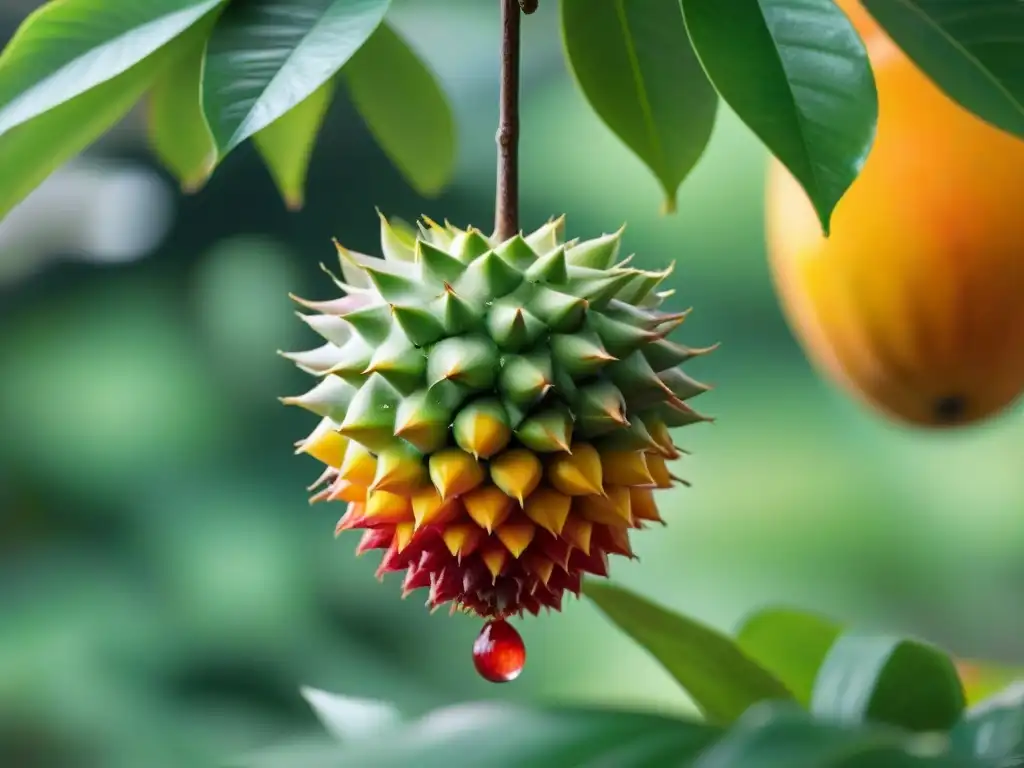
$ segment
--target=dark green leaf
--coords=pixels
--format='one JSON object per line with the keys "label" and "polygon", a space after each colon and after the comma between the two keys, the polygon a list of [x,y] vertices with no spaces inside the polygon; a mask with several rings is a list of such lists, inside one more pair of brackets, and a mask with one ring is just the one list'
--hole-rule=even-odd
{"label": "dark green leaf", "polygon": [[956,768],[964,768],[962,763],[950,762],[942,753],[928,757],[910,755],[907,750],[917,746],[898,730],[878,727],[857,727],[846,724],[817,721],[797,707],[766,703],[756,705],[731,727],[724,737],[692,763],[692,768],[840,768]]}
{"label": "dark green leaf", "polygon": [[[584,708],[529,708],[508,703],[474,702],[438,710],[407,726],[355,743],[340,752],[333,765],[337,768],[450,768],[454,765],[470,765],[477,768],[566,768],[570,766],[605,766],[617,768],[658,768],[681,764],[699,754],[719,733],[710,726],[655,715]],[[291,763],[286,768],[306,768],[300,764]]]}
{"label": "dark green leaf", "polygon": [[253,141],[269,170],[289,209],[298,210],[303,206],[306,180],[310,161],[317,137],[334,93],[335,79],[330,79],[304,101],[255,135]]}
{"label": "dark green leaf", "polygon": [[629,591],[611,585],[586,582],[583,591],[609,618],[653,655],[686,690],[709,719],[722,722],[732,722],[757,701],[793,699],[783,684],[743,653],[731,639],[707,626],[667,610]]}
{"label": "dark green leaf", "polygon": [[915,640],[849,632],[840,636],[832,646],[819,670],[811,700],[811,711],[819,715],[857,721],[868,720],[893,724],[912,731],[946,730],[954,724],[964,709],[965,698],[955,665],[949,657],[937,648]]}
{"label": "dark green leaf", "polygon": [[960,754],[973,756],[992,761],[996,766],[1015,767],[1024,763],[1024,683],[1016,683],[972,708],[952,730],[951,735],[954,750]]}
{"label": "dark green leaf", "polygon": [[198,24],[171,43],[116,77],[18,126],[0,137],[0,219],[57,168],[83,150],[126,115],[159,75],[178,61],[203,34],[203,29]]}
{"label": "dark green leaf", "polygon": [[152,0],[110,3],[103,0],[78,0],[74,2],[47,3],[26,19],[0,56],[0,135],[124,73],[180,35],[224,0]]}
{"label": "dark green leaf", "polygon": [[413,187],[424,196],[436,195],[448,184],[454,171],[456,156],[456,127],[447,98],[432,72],[400,36],[387,25],[381,25],[369,40],[352,58],[342,71],[353,102],[384,151]]}
{"label": "dark green leaf", "polygon": [[337,73],[378,27],[389,6],[390,0],[294,0],[286,4],[276,0],[248,0],[230,5],[221,17],[210,38],[203,81],[203,105],[217,145],[223,155],[303,102]]}
{"label": "dark green leaf", "polygon": [[719,101],[687,40],[678,0],[645,0],[641,2],[578,0],[562,0],[562,22],[565,50],[580,87],[599,117],[655,174],[665,193],[665,210],[675,210],[677,188],[699,160],[711,136]]}
{"label": "dark green leaf", "polygon": [[202,110],[200,89],[203,63],[207,37],[217,17],[215,12],[197,24],[194,40],[173,67],[169,67],[157,79],[149,96],[147,123],[149,142],[159,160],[179,181],[185,192],[196,192],[207,180],[216,165],[217,153],[210,130]]}
{"label": "dark green leaf", "polygon": [[874,140],[878,107],[875,85],[864,44],[845,14],[830,0],[681,0],[689,33],[700,60],[720,95],[802,185],[813,203],[827,235],[833,209],[860,171]]}
{"label": "dark green leaf", "polygon": [[820,666],[841,630],[840,626],[818,615],[790,609],[775,608],[757,612],[745,620],[737,634],[737,643],[744,652],[770,671],[784,683],[802,705],[809,706],[816,676]]}
{"label": "dark green leaf", "polygon": [[864,6],[901,48],[952,98],[987,121],[1007,131],[1024,137],[1024,3],[1016,0],[864,0]]}

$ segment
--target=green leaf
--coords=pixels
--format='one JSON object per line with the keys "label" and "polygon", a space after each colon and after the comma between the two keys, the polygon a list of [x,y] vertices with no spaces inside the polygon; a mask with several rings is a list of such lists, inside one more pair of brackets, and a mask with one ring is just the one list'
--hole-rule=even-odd
{"label": "green leaf", "polygon": [[706,626],[665,609],[627,590],[610,585],[585,582],[584,592],[606,616],[650,652],[683,687],[710,720],[732,722],[754,703],[764,700],[790,700],[793,696],[782,683],[742,652],[729,638]]}
{"label": "green leaf", "polygon": [[[340,768],[373,766],[377,768],[449,768],[453,765],[471,765],[475,768],[565,768],[569,766],[614,766],[618,768],[647,768],[680,764],[700,753],[719,733],[711,726],[651,714],[584,708],[527,707],[510,703],[474,702],[436,710],[408,725],[385,732],[370,740],[362,740],[341,751],[331,765]],[[300,764],[290,764],[287,768],[306,768]]]}
{"label": "green leaf", "polygon": [[111,3],[104,0],[77,0],[73,2],[52,2],[44,5],[26,19],[0,56],[0,136],[36,117],[124,73],[176,38],[224,0],[153,0]]}
{"label": "green leaf", "polygon": [[1024,137],[1024,69],[1020,66],[1024,42],[1024,4],[1017,0],[864,0],[863,5],[910,58],[949,96],[974,113],[1000,128]]}
{"label": "green leaf", "polygon": [[783,608],[774,608],[757,612],[746,619],[737,633],[737,643],[744,652],[770,671],[784,683],[802,705],[809,706],[818,670],[841,631],[839,625],[815,614]]}
{"label": "green leaf", "polygon": [[774,703],[763,703],[754,706],[715,744],[690,764],[691,768],[968,768],[969,764],[946,754],[947,745],[940,741],[937,746],[918,738],[910,738],[898,730],[875,726],[867,727],[816,720],[800,708]]}
{"label": "green leaf", "polygon": [[690,37],[704,68],[721,96],[803,186],[814,205],[826,236],[829,232],[832,210],[861,171],[875,136],[878,104],[873,75],[864,44],[852,24],[833,0],[680,0]]}
{"label": "green leaf", "polygon": [[391,703],[339,695],[308,687],[303,687],[301,693],[329,733],[335,738],[344,742],[370,737],[401,722],[401,714]]}
{"label": "green leaf", "polygon": [[222,156],[303,102],[335,75],[365,42],[379,25],[389,6],[391,0],[293,0],[287,4],[276,0],[248,0],[231,4],[221,17],[210,38],[203,78],[203,105],[216,142]]}
{"label": "green leaf", "polygon": [[678,187],[700,159],[711,137],[719,100],[688,42],[678,0],[645,0],[641,2],[578,0],[561,0],[563,40],[569,63],[582,91],[599,117],[653,171],[665,194],[664,210],[674,212]]}
{"label": "green leaf", "polygon": [[954,750],[958,753],[992,761],[998,766],[1019,766],[1024,759],[1024,683],[1018,682],[972,708],[950,733]]}
{"label": "green leaf", "polygon": [[839,637],[832,646],[818,672],[811,701],[811,711],[821,716],[852,720],[868,720],[893,724],[912,731],[948,730],[957,720],[965,708],[965,697],[955,664],[941,650],[919,641],[894,637],[847,632]]}
{"label": "green leaf", "polygon": [[419,194],[430,197],[438,194],[451,180],[456,162],[456,127],[449,103],[433,73],[400,36],[389,26],[382,24],[342,70],[353,103],[386,154]]}
{"label": "green leaf", "polygon": [[176,63],[203,34],[203,29],[197,25],[152,56],[144,59],[122,74],[18,126],[0,137],[0,219],[57,168],[83,150],[125,116],[150,86],[154,78]]}
{"label": "green leaf", "polygon": [[335,80],[330,79],[300,104],[254,135],[253,141],[269,170],[289,209],[298,210],[303,206],[306,180],[310,161],[317,137],[334,94]]}
{"label": "green leaf", "polygon": [[210,14],[198,25],[194,40],[175,66],[169,68],[158,77],[149,96],[147,126],[149,142],[158,159],[179,181],[185,193],[196,192],[205,184],[217,163],[217,151],[201,105],[201,79],[207,37],[219,15],[215,12]]}

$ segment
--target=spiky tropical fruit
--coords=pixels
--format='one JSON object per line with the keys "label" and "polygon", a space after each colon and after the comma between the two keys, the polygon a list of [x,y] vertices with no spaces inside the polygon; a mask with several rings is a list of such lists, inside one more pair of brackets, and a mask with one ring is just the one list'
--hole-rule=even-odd
{"label": "spiky tropical fruit", "polygon": [[974,423],[994,415],[1016,400],[1024,387],[1024,260],[1020,257],[1024,230],[1024,142],[983,122],[946,96],[894,43],[857,0],[839,0],[865,41],[874,71],[880,102],[877,137],[862,172],[835,209],[831,237],[824,239],[809,199],[790,174],[774,160],[767,189],[767,222],[770,265],[785,314],[813,363],[847,390],[895,420],[908,424],[943,428]]}
{"label": "spiky tropical fruit", "polygon": [[582,242],[563,242],[563,219],[553,220],[531,234],[496,243],[479,232],[423,221],[417,236],[399,231],[381,216],[383,260],[339,249],[343,279],[334,280],[346,296],[327,302],[298,301],[311,312],[302,318],[327,341],[317,349],[286,356],[321,381],[304,396],[283,399],[318,414],[323,420],[297,448],[327,465],[314,499],[348,502],[336,531],[363,530],[358,552],[385,550],[377,575],[404,570],[404,593],[428,588],[428,603],[497,618],[560,607],[566,590],[578,594],[583,574],[607,575],[609,554],[632,556],[628,531],[661,519],[652,492],[674,484],[666,462],[680,456],[668,430],[706,420],[684,402],[708,388],[685,375],[678,366],[705,351],[680,345],[665,338],[686,316],[657,309],[666,294],[656,290],[670,271],[648,272],[617,263],[621,232]]}

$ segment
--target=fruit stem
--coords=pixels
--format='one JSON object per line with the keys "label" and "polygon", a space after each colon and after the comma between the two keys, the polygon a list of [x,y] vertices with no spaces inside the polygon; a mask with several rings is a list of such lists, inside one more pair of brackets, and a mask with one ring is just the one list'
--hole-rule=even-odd
{"label": "fruit stem", "polygon": [[503,241],[515,235],[519,228],[519,183],[518,150],[520,127],[519,103],[521,42],[521,11],[526,14],[533,13],[537,7],[537,0],[501,0],[502,31],[499,123],[496,139],[498,154],[494,238],[499,241]]}

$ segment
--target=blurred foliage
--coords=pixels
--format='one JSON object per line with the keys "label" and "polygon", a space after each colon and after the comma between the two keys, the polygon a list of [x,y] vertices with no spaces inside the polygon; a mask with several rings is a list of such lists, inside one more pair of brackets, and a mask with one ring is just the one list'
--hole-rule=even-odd
{"label": "blurred foliage", "polygon": [[[520,627],[529,649],[528,669],[514,686],[493,687],[475,677],[469,653],[478,625],[464,617],[433,616],[374,580],[375,557],[352,558],[352,540],[335,541],[329,509],[307,507],[304,487],[314,479],[315,463],[290,451],[311,424],[302,413],[276,405],[277,395],[299,391],[306,381],[272,351],[300,347],[312,337],[294,317],[287,291],[319,299],[320,261],[333,261],[332,235],[370,252],[379,233],[373,205],[410,220],[421,213],[460,224],[490,222],[493,197],[494,13],[466,0],[441,15],[410,2],[395,9],[395,27],[414,36],[453,94],[463,147],[455,186],[428,203],[407,187],[341,98],[332,105],[312,161],[306,210],[288,215],[253,148],[241,146],[202,193],[179,201],[174,227],[157,253],[128,265],[63,263],[0,291],[0,766],[191,767],[321,731],[299,692],[300,684],[396,702],[413,714],[466,698],[636,703],[667,713],[693,707],[656,663],[584,602]],[[571,235],[592,235],[628,223],[624,242],[642,267],[677,258],[674,305],[695,307],[688,329],[694,342],[724,344],[695,374],[718,385],[705,401],[717,424],[688,432],[679,473],[695,483],[661,502],[670,526],[636,537],[639,563],[616,562],[613,577],[652,598],[727,630],[754,606],[782,600],[857,623],[925,636],[965,656],[1022,664],[1020,611],[1023,481],[1018,467],[1024,437],[1019,410],[996,422],[951,435],[920,434],[892,427],[832,391],[810,370],[780,318],[765,266],[761,217],[764,151],[732,113],[723,110],[707,153],[681,191],[675,217],[658,215],[659,193],[630,153],[598,122],[570,83],[551,24],[527,29],[523,161],[524,227],[566,211]],[[124,140],[102,150],[108,157],[148,164],[130,119]]]}

